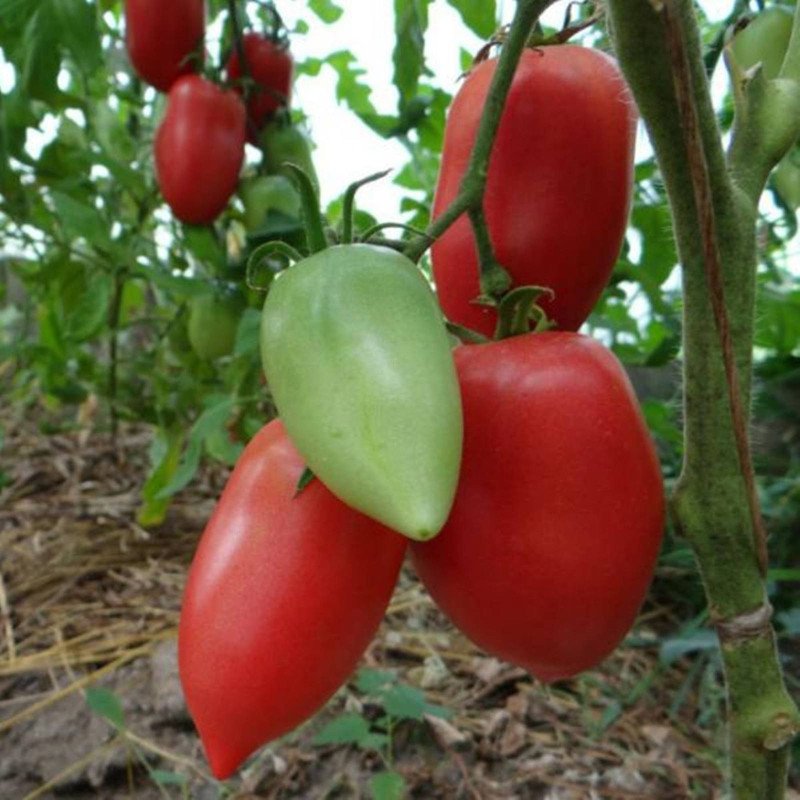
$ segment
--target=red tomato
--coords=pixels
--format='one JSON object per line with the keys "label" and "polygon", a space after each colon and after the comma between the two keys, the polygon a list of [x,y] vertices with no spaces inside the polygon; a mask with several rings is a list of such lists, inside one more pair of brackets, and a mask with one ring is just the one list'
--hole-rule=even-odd
{"label": "red tomato", "polygon": [[[248,102],[248,127],[253,129],[248,131],[248,138],[255,143],[257,139],[256,134],[275,111],[289,103],[293,70],[293,61],[289,51],[285,47],[255,33],[244,34],[243,41],[245,54],[252,78],[257,84]],[[234,47],[227,64],[227,73],[230,80],[234,81],[243,77],[238,53]]]}
{"label": "red tomato", "polygon": [[[576,330],[587,317],[608,280],[623,242],[632,191],[636,112],[632,97],[613,59],[599,51],[571,44],[526,50],[515,73],[491,157],[484,203],[491,237],[498,260],[511,274],[514,285],[539,285],[553,288],[556,299],[541,304],[562,329]],[[450,320],[491,336],[496,322],[495,310],[472,303],[480,293],[478,261],[470,223],[465,214],[432,247],[433,271],[442,308]],[[440,173],[433,210],[434,217],[442,213],[457,194],[467,166],[497,61],[487,60],[474,69],[456,95],[447,120]]]}
{"label": "red tomato", "polygon": [[615,648],[632,624],[652,576],[662,536],[664,505],[659,463],[628,379],[616,358],[596,341],[572,332],[551,332],[519,336],[493,343],[459,347],[455,352],[464,409],[464,448],[460,484],[450,518],[440,535],[426,543],[412,543],[412,561],[433,598],[465,634],[489,653],[524,667],[544,682],[566,677],[596,665]]}
{"label": "red tomato", "polygon": [[199,62],[191,56],[203,57],[203,41],[205,25],[204,0],[125,0],[125,11],[126,25],[125,34],[127,50],[132,64],[141,78],[166,93],[178,77],[196,71]]}
{"label": "red tomato", "polygon": [[264,427],[244,450],[202,537],[189,574],[179,626],[179,670],[187,702],[199,730],[214,774],[221,779],[228,776],[258,747],[292,729],[318,710],[349,676],[377,628],[393,591],[406,547],[406,539],[342,504],[317,480],[295,495],[304,464],[277,420]]}
{"label": "red tomato", "polygon": [[177,217],[186,223],[203,224],[212,222],[225,207],[237,187],[239,173],[244,156],[245,134],[245,109],[238,95],[230,91],[224,91],[212,82],[197,76],[185,76],[177,81],[169,93],[166,113],[155,137],[155,160],[158,183],[164,197]]}

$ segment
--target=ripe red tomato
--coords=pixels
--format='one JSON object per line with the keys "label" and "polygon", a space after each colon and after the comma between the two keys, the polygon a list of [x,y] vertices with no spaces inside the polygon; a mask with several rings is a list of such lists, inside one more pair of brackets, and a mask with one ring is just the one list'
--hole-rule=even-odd
{"label": "ripe red tomato", "polygon": [[450,518],[439,536],[425,543],[412,543],[413,563],[433,598],[464,633],[488,652],[522,666],[544,682],[567,677],[596,664],[611,652],[630,628],[650,582],[662,536],[664,505],[659,463],[630,384],[617,359],[596,341],[572,332],[551,332],[525,335],[483,345],[462,346],[455,351],[464,408],[464,449],[460,484]]}
{"label": "ripe red tomato", "polygon": [[[634,101],[614,60],[600,51],[573,45],[558,45],[524,51],[513,80],[492,153],[484,202],[490,233],[498,261],[508,270],[515,285],[542,285],[554,290],[556,299],[541,304],[562,329],[577,330],[593,308],[613,269],[625,232],[632,189],[636,115]],[[433,271],[442,308],[450,320],[491,336],[496,322],[495,310],[472,302],[480,294],[478,261],[470,223],[465,214],[432,246]],[[433,210],[434,217],[442,213],[457,194],[467,166],[497,61],[488,59],[473,70],[456,95],[447,120],[440,173]]]}
{"label": "ripe red tomato", "polygon": [[235,468],[202,537],[189,574],[179,626],[179,670],[187,702],[200,733],[214,774],[221,779],[230,775],[249,754],[268,741],[286,733],[317,711],[348,677],[375,632],[391,596],[405,551],[406,539],[352,510],[334,497],[317,479],[297,495],[296,488],[304,463],[277,420],[266,425],[247,446]]}
{"label": "ripe red tomato", "polygon": [[[179,76],[195,72],[203,57],[203,42],[205,23],[204,0],[125,0],[125,13],[126,23],[125,34],[127,50],[132,64],[141,78],[163,92],[167,92]],[[191,58],[194,53],[198,59]]]}
{"label": "ripe red tomato", "polygon": [[[248,138],[252,143],[257,143],[257,133],[276,110],[289,104],[293,70],[293,60],[287,48],[253,32],[243,36],[243,44],[247,63],[251,71],[251,76],[257,85],[250,96],[247,106],[248,112]],[[238,51],[234,48],[227,64],[228,80],[235,81],[243,77]]]}
{"label": "ripe red tomato", "polygon": [[224,208],[237,186],[239,173],[244,156],[245,134],[245,110],[241,99],[233,91],[224,91],[214,83],[198,76],[184,76],[177,81],[169,93],[166,113],[155,137],[155,160],[158,183],[164,197],[177,217],[186,223],[203,224],[212,222]]}

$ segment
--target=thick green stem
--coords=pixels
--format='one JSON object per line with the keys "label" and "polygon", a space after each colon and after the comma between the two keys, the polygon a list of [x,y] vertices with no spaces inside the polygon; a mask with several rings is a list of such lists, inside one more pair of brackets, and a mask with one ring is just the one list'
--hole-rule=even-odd
{"label": "thick green stem", "polygon": [[[556,0],[518,0],[517,10],[504,43],[493,78],[467,170],[462,181],[459,194],[445,211],[432,221],[425,236],[412,240],[404,252],[412,260],[417,262],[433,241],[445,232],[463,213],[478,210],[478,215],[471,215],[478,242],[489,237],[481,211],[488,172],[489,160],[508,92],[520,58],[534,25],[543,11]],[[496,270],[497,264],[493,255],[489,256],[487,250],[483,248],[481,263],[481,272]]]}
{"label": "thick green stem", "polygon": [[[732,153],[729,173],[711,100],[691,0],[666,0],[661,4],[636,0],[609,0],[610,22],[620,63],[632,88],[652,141],[668,193],[683,274],[684,304],[684,394],[685,454],[683,470],[672,504],[676,522],[695,550],[707,593],[711,615],[720,634],[728,694],[730,772],[736,800],[776,800],[784,794],[791,736],[800,728],[800,716],[784,685],[769,616],[764,583],[752,539],[752,524],[746,480],[742,472],[730,402],[723,350],[708,283],[709,253],[716,251],[720,273],[719,297],[724,297],[733,361],[738,376],[741,408],[749,408],[754,320],[757,200],[768,172],[763,165],[742,180],[744,157]],[[686,54],[685,77],[700,134],[692,145],[672,76],[675,68],[669,37],[677,31]],[[708,188],[708,199],[699,199],[692,165],[701,162]],[[739,130],[749,131],[749,121],[738,120]],[[688,158],[690,145],[701,151]],[[770,157],[758,156],[765,165]]]}

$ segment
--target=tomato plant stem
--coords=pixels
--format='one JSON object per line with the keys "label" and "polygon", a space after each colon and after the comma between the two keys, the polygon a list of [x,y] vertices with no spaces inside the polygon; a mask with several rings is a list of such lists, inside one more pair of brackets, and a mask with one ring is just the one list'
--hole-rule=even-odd
{"label": "tomato plant stem", "polygon": [[434,240],[441,235],[464,213],[477,209],[478,215],[472,214],[471,218],[477,241],[489,242],[489,248],[484,245],[481,249],[481,275],[495,271],[498,265],[493,255],[488,232],[481,212],[488,171],[489,160],[507,96],[516,68],[532,29],[541,14],[555,0],[519,0],[515,14],[501,52],[468,167],[463,180],[459,194],[450,206],[431,223],[424,237],[418,237],[410,242],[405,252],[411,260],[418,261]]}
{"label": "tomato plant stem", "polygon": [[282,168],[294,179],[300,194],[303,219],[306,230],[308,249],[312,254],[325,249],[328,245],[323,225],[318,195],[310,176],[300,166],[287,161]]}
{"label": "tomato plant stem", "polygon": [[[743,93],[750,107],[737,106],[734,140],[726,160],[711,100],[693,4],[690,0],[666,0],[658,6],[633,0],[610,0],[608,5],[616,52],[648,129],[668,193],[683,276],[684,306],[684,398],[685,444],[683,469],[672,502],[676,526],[695,549],[712,617],[719,635],[726,677],[731,784],[736,800],[777,800],[784,797],[791,739],[800,728],[800,714],[785,688],[759,558],[753,544],[753,523],[747,487],[754,478],[751,465],[741,462],[736,433],[746,427],[751,388],[754,327],[757,203],[769,172],[782,153],[757,110],[770,102],[765,80],[753,81],[754,89]],[[723,316],[730,322],[727,348],[717,322]],[[731,386],[725,358],[726,349],[739,380]],[[731,392],[742,410],[741,421],[731,413]],[[800,120],[778,122],[797,133]],[[716,263],[720,280],[712,280]]]}
{"label": "tomato plant stem", "polygon": [[381,179],[387,176],[391,170],[385,170],[372,174],[349,185],[343,197],[342,228],[342,244],[348,244],[352,243],[353,239],[355,204],[355,195],[360,188],[367,184]]}
{"label": "tomato plant stem", "polygon": [[249,80],[252,80],[252,74],[244,45],[242,31],[238,15],[237,0],[228,0],[229,21],[234,45],[238,56],[241,67],[241,73],[246,79],[243,88],[243,93],[246,101],[250,92]]}

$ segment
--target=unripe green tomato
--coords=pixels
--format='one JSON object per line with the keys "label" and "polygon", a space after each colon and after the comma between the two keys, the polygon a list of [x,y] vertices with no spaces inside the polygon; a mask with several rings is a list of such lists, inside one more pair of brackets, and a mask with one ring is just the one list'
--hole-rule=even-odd
{"label": "unripe green tomato", "polygon": [[260,139],[266,171],[270,174],[275,174],[279,172],[283,164],[287,162],[297,165],[308,175],[317,191],[319,191],[318,180],[312,158],[309,143],[304,134],[297,127],[271,122],[263,130]]}
{"label": "unripe green tomato", "polygon": [[773,6],[760,13],[742,30],[732,39],[732,53],[738,66],[746,70],[761,62],[764,76],[768,79],[776,78],[780,69],[787,49],[793,22],[793,13],[789,8]]}
{"label": "unripe green tomato", "polygon": [[790,152],[778,165],[773,174],[774,187],[780,197],[789,208],[796,210],[800,207],[800,166],[794,153]]}
{"label": "unripe green tomato", "polygon": [[233,296],[223,296],[208,294],[193,299],[190,304],[188,327],[188,335],[192,348],[199,357],[205,360],[213,360],[228,355],[233,351],[238,327],[242,312],[242,304],[240,298]]}
{"label": "unripe green tomato", "polygon": [[269,175],[243,180],[240,185],[239,193],[245,208],[244,223],[249,233],[257,231],[264,225],[266,217],[270,211],[276,211],[293,218],[299,218],[301,212],[299,195],[290,179],[282,175]]}
{"label": "unripe green tomato", "polygon": [[447,518],[454,498],[461,458],[462,422],[460,395],[447,331],[432,291],[415,265],[401,254],[387,248],[360,244],[329,247],[294,265],[275,279],[262,311],[261,356],[272,395],[289,436],[315,475],[343,502],[411,538],[423,541],[437,535]]}

